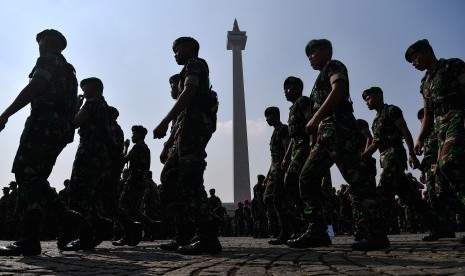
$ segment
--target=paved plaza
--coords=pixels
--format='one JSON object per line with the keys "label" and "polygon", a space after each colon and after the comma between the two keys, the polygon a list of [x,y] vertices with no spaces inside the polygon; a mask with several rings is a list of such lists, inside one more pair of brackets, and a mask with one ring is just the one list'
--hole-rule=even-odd
{"label": "paved plaza", "polygon": [[[162,251],[156,247],[161,241],[143,242],[137,247],[114,248],[106,241],[93,252],[59,252],[53,241],[42,243],[43,255],[31,257],[0,257],[0,275],[226,275],[355,275],[359,276],[366,275],[465,275],[465,245],[460,245],[459,240],[465,233],[458,233],[457,238],[427,243],[421,241],[422,234],[403,234],[390,236],[391,248],[385,251],[357,252],[350,250],[351,237],[338,237],[332,238],[333,243],[332,247],[325,247],[309,249],[291,249],[285,246],[269,246],[266,239],[255,239],[247,237],[234,237],[222,238],[223,254],[211,256],[184,256],[174,253]],[[0,245],[6,245],[7,241],[2,241]]]}

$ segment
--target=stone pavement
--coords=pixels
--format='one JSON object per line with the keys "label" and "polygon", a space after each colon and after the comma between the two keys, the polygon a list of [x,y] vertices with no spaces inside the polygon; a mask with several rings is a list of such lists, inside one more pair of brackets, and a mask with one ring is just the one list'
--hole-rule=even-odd
{"label": "stone pavement", "polygon": [[[465,245],[460,245],[459,240],[465,233],[458,233],[457,238],[427,243],[420,241],[423,234],[403,234],[390,236],[391,248],[385,251],[357,252],[350,250],[351,237],[332,237],[333,246],[308,249],[291,249],[284,246],[269,246],[266,239],[241,238],[221,238],[224,253],[213,256],[184,256],[174,253],[162,251],[156,247],[162,241],[143,242],[137,247],[114,248],[106,241],[93,252],[59,252],[52,241],[42,243],[43,255],[31,257],[0,257],[0,275],[143,275],[253,275],[257,276],[266,275],[432,275],[465,275]],[[2,240],[1,245],[8,244]]]}

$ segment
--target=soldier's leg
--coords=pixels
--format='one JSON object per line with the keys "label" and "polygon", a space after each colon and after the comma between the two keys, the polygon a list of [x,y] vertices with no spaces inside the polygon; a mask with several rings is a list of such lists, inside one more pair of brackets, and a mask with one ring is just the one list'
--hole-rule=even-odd
{"label": "soldier's leg", "polygon": [[291,207],[288,195],[285,193],[284,182],[284,171],[280,168],[273,168],[271,174],[272,179],[274,184],[273,197],[273,204],[275,209],[278,216],[279,233],[277,238],[269,241],[269,244],[276,245],[280,245],[285,243],[290,237],[290,213],[289,211]]}
{"label": "soldier's leg", "polygon": [[290,239],[295,239],[301,235],[305,227],[305,224],[303,220],[303,204],[300,196],[299,181],[301,171],[308,156],[310,149],[308,144],[304,143],[297,148],[292,152],[291,161],[287,170],[284,181],[285,190],[290,202],[291,206],[291,222],[293,233]]}
{"label": "soldier's leg", "polygon": [[[63,131],[49,126],[42,126],[36,124],[29,130],[27,126],[21,135],[20,144],[13,165],[12,171],[15,175],[18,186],[18,202],[19,202],[22,216],[20,226],[20,240],[6,247],[0,249],[0,255],[37,255],[41,253],[40,240],[40,224],[45,202],[48,200],[47,194],[49,187],[47,180],[50,174],[58,156],[66,143],[63,142]],[[34,124],[32,121],[27,121],[26,126]]]}
{"label": "soldier's leg", "polygon": [[274,183],[272,180],[268,180],[265,184],[265,190],[263,196],[263,203],[266,211],[267,227],[267,231],[269,236],[272,237],[277,237],[278,233],[277,232],[278,217],[276,211],[274,207],[274,193],[273,195],[274,187]]}
{"label": "soldier's leg", "polygon": [[290,163],[285,176],[284,183],[285,188],[286,192],[289,196],[291,202],[295,207],[296,211],[296,215],[300,217],[303,213],[303,203],[300,194],[299,182],[300,174],[308,156],[310,149],[308,145],[303,145],[299,148],[294,150]]}
{"label": "soldier's leg", "polygon": [[223,250],[217,236],[221,219],[213,215],[209,208],[208,197],[204,185],[203,175],[207,165],[205,159],[207,155],[205,150],[214,130],[210,121],[205,121],[205,115],[202,111],[193,109],[189,115],[187,115],[183,124],[183,131],[179,139],[179,147],[178,151],[179,163],[179,184],[186,192],[186,200],[189,211],[187,214],[191,217],[196,225],[198,240],[188,245],[179,247],[178,252],[182,254],[191,255],[210,253],[218,253]]}
{"label": "soldier's leg", "polygon": [[300,193],[304,208],[304,217],[309,224],[308,228],[301,236],[286,243],[289,246],[295,248],[303,248],[319,246],[329,246],[331,241],[326,231],[327,227],[324,217],[325,210],[329,203],[327,198],[325,198],[321,186],[322,180],[326,173],[334,162],[333,162],[330,149],[318,142],[312,149],[305,163],[301,172],[299,181]]}
{"label": "soldier's leg", "polygon": [[212,254],[218,253],[222,251],[221,245],[218,239],[218,232],[221,219],[212,214],[209,207],[208,197],[204,185],[203,175],[207,165],[205,160],[206,154],[204,149],[193,152],[184,152],[180,154],[179,181],[180,185],[185,188],[189,213],[197,227],[197,234],[198,240],[188,245],[179,247],[178,252],[182,254],[191,255],[203,254],[207,253]]}
{"label": "soldier's leg", "polygon": [[[378,206],[382,198],[375,190],[366,173],[361,166],[360,154],[352,147],[350,145],[351,140],[348,138],[348,142],[344,144],[339,143],[335,145],[337,154],[337,161],[336,163],[344,179],[346,180],[350,187],[350,191],[352,196],[352,200],[359,210],[363,211],[363,215],[366,219],[368,233],[367,238],[359,242],[354,243],[351,247],[355,250],[374,250],[386,248],[390,246],[383,224],[384,220]],[[373,204],[369,202],[374,202]]]}
{"label": "soldier's leg", "polygon": [[184,187],[180,186],[179,179],[179,157],[177,153],[177,149],[173,149],[173,153],[166,161],[160,176],[161,183],[160,196],[160,201],[163,212],[163,220],[169,225],[165,231],[170,232],[172,227],[174,228],[174,236],[173,240],[161,244],[160,248],[164,250],[173,251],[177,250],[179,246],[187,245],[194,236],[195,232],[195,227],[191,218],[186,215],[181,214],[187,214],[188,210],[186,200],[187,196]]}
{"label": "soldier's leg", "polygon": [[441,186],[447,186],[446,188],[440,187],[446,191],[454,191],[450,194],[453,196],[448,199],[448,204],[453,207],[456,213],[465,214],[465,166],[463,166],[465,159],[465,130],[463,126],[463,116],[459,116],[451,119],[445,126],[441,124],[439,134],[440,139],[439,144],[439,154],[437,172],[440,176],[438,183]]}
{"label": "soldier's leg", "polygon": [[80,145],[76,153],[76,157],[73,166],[70,182],[70,200],[69,204],[70,208],[83,214],[83,220],[79,228],[79,239],[62,249],[72,251],[81,250],[93,250],[96,246],[94,241],[95,231],[97,228],[97,222],[100,221],[100,212],[97,206],[99,202],[97,195],[98,193],[98,187],[102,175],[108,164],[108,159],[106,153],[106,147],[101,144],[89,145],[84,147]]}
{"label": "soldier's leg", "polygon": [[[455,236],[454,231],[454,224],[453,217],[456,215],[452,207],[448,203],[449,198],[453,197],[452,190],[447,186],[443,186],[442,189],[437,180],[441,176],[434,175],[431,167],[429,167],[426,176],[426,186],[428,195],[428,199],[430,200],[433,211],[436,215],[440,221],[439,225],[444,225],[445,235],[447,237],[451,237]],[[445,188],[445,191],[441,191]]]}

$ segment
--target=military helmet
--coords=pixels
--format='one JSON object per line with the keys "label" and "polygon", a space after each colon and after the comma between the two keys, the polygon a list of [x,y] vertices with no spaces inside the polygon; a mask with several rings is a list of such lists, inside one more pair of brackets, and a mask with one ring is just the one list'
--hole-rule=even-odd
{"label": "military helmet", "polygon": [[312,50],[317,47],[326,46],[330,48],[332,51],[332,45],[330,41],[326,39],[313,39],[308,42],[305,48],[305,52],[307,56],[309,56],[311,51]]}
{"label": "military helmet", "polygon": [[57,37],[60,41],[62,45],[62,50],[64,50],[65,49],[67,45],[67,41],[65,37],[59,31],[52,29],[46,29],[36,35],[36,39],[37,43],[45,37],[48,36],[52,36]]}
{"label": "military helmet", "polygon": [[432,48],[427,39],[421,39],[423,40],[419,40],[413,44],[409,46],[405,53],[405,58],[410,64],[412,61],[412,56],[418,51],[425,50],[423,49],[428,49],[432,50]]}
{"label": "military helmet", "polygon": [[364,91],[363,90],[362,96],[363,100],[366,100],[366,97],[369,95],[376,93],[378,93],[382,95],[383,93],[382,89],[379,87],[371,87],[369,88]]}
{"label": "military helmet", "polygon": [[196,50],[198,53],[199,49],[200,45],[199,45],[198,41],[191,37],[179,37],[174,41],[172,46],[173,52],[176,52],[177,47],[183,43],[187,42],[191,42],[193,44],[194,50]]}

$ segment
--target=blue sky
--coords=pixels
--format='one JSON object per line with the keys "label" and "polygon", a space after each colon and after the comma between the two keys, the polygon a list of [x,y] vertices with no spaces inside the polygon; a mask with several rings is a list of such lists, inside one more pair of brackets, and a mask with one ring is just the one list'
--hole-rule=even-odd
{"label": "blue sky", "polygon": [[[465,2],[458,0],[415,1],[389,0],[370,1],[366,0],[346,1],[341,0],[287,1],[242,0],[230,1],[187,0],[171,1],[50,1],[13,1],[0,0],[0,22],[2,37],[0,41],[0,80],[2,95],[0,111],[4,110],[28,82],[28,76],[38,56],[38,48],[35,39],[36,34],[46,28],[58,29],[67,37],[68,46],[63,55],[75,66],[79,80],[92,76],[101,77],[105,86],[104,95],[109,103],[120,110],[119,122],[129,139],[131,125],[142,124],[151,131],[174,103],[169,94],[168,77],[182,69],[174,61],[171,45],[174,39],[180,36],[193,36],[200,42],[200,56],[208,61],[211,72],[211,81],[220,98],[219,126],[207,149],[208,166],[205,175],[205,185],[207,189],[214,187],[224,202],[233,201],[232,174],[232,53],[226,49],[226,37],[236,17],[241,31],[246,31],[248,38],[243,57],[245,93],[248,127],[251,185],[255,184],[256,174],[266,173],[270,160],[268,143],[273,130],[264,122],[263,110],[273,104],[281,109],[282,121],[286,123],[289,103],[285,101],[282,87],[284,79],[291,75],[303,78],[304,94],[308,96],[318,72],[311,69],[304,53],[305,44],[312,38],[327,38],[333,42],[334,58],[345,63],[349,71],[351,93],[356,117],[365,119],[371,124],[375,114],[367,109],[360,95],[363,90],[372,86],[380,86],[385,92],[385,101],[400,106],[415,140],[420,127],[415,115],[422,104],[419,87],[423,73],[416,70],[403,59],[406,48],[418,39],[428,38],[438,57],[465,59],[464,45],[465,39]],[[29,107],[24,109],[12,117],[0,135],[2,158],[0,169],[1,187],[15,178],[10,171],[24,122],[29,113]],[[49,180],[53,186],[61,190],[63,180],[69,178],[78,141],[77,136],[75,142],[69,145],[60,156]],[[157,184],[162,166],[157,159],[165,139],[153,140],[148,134],[146,141],[152,152],[152,170]],[[333,185],[337,187],[344,182],[337,171],[333,169]]]}

